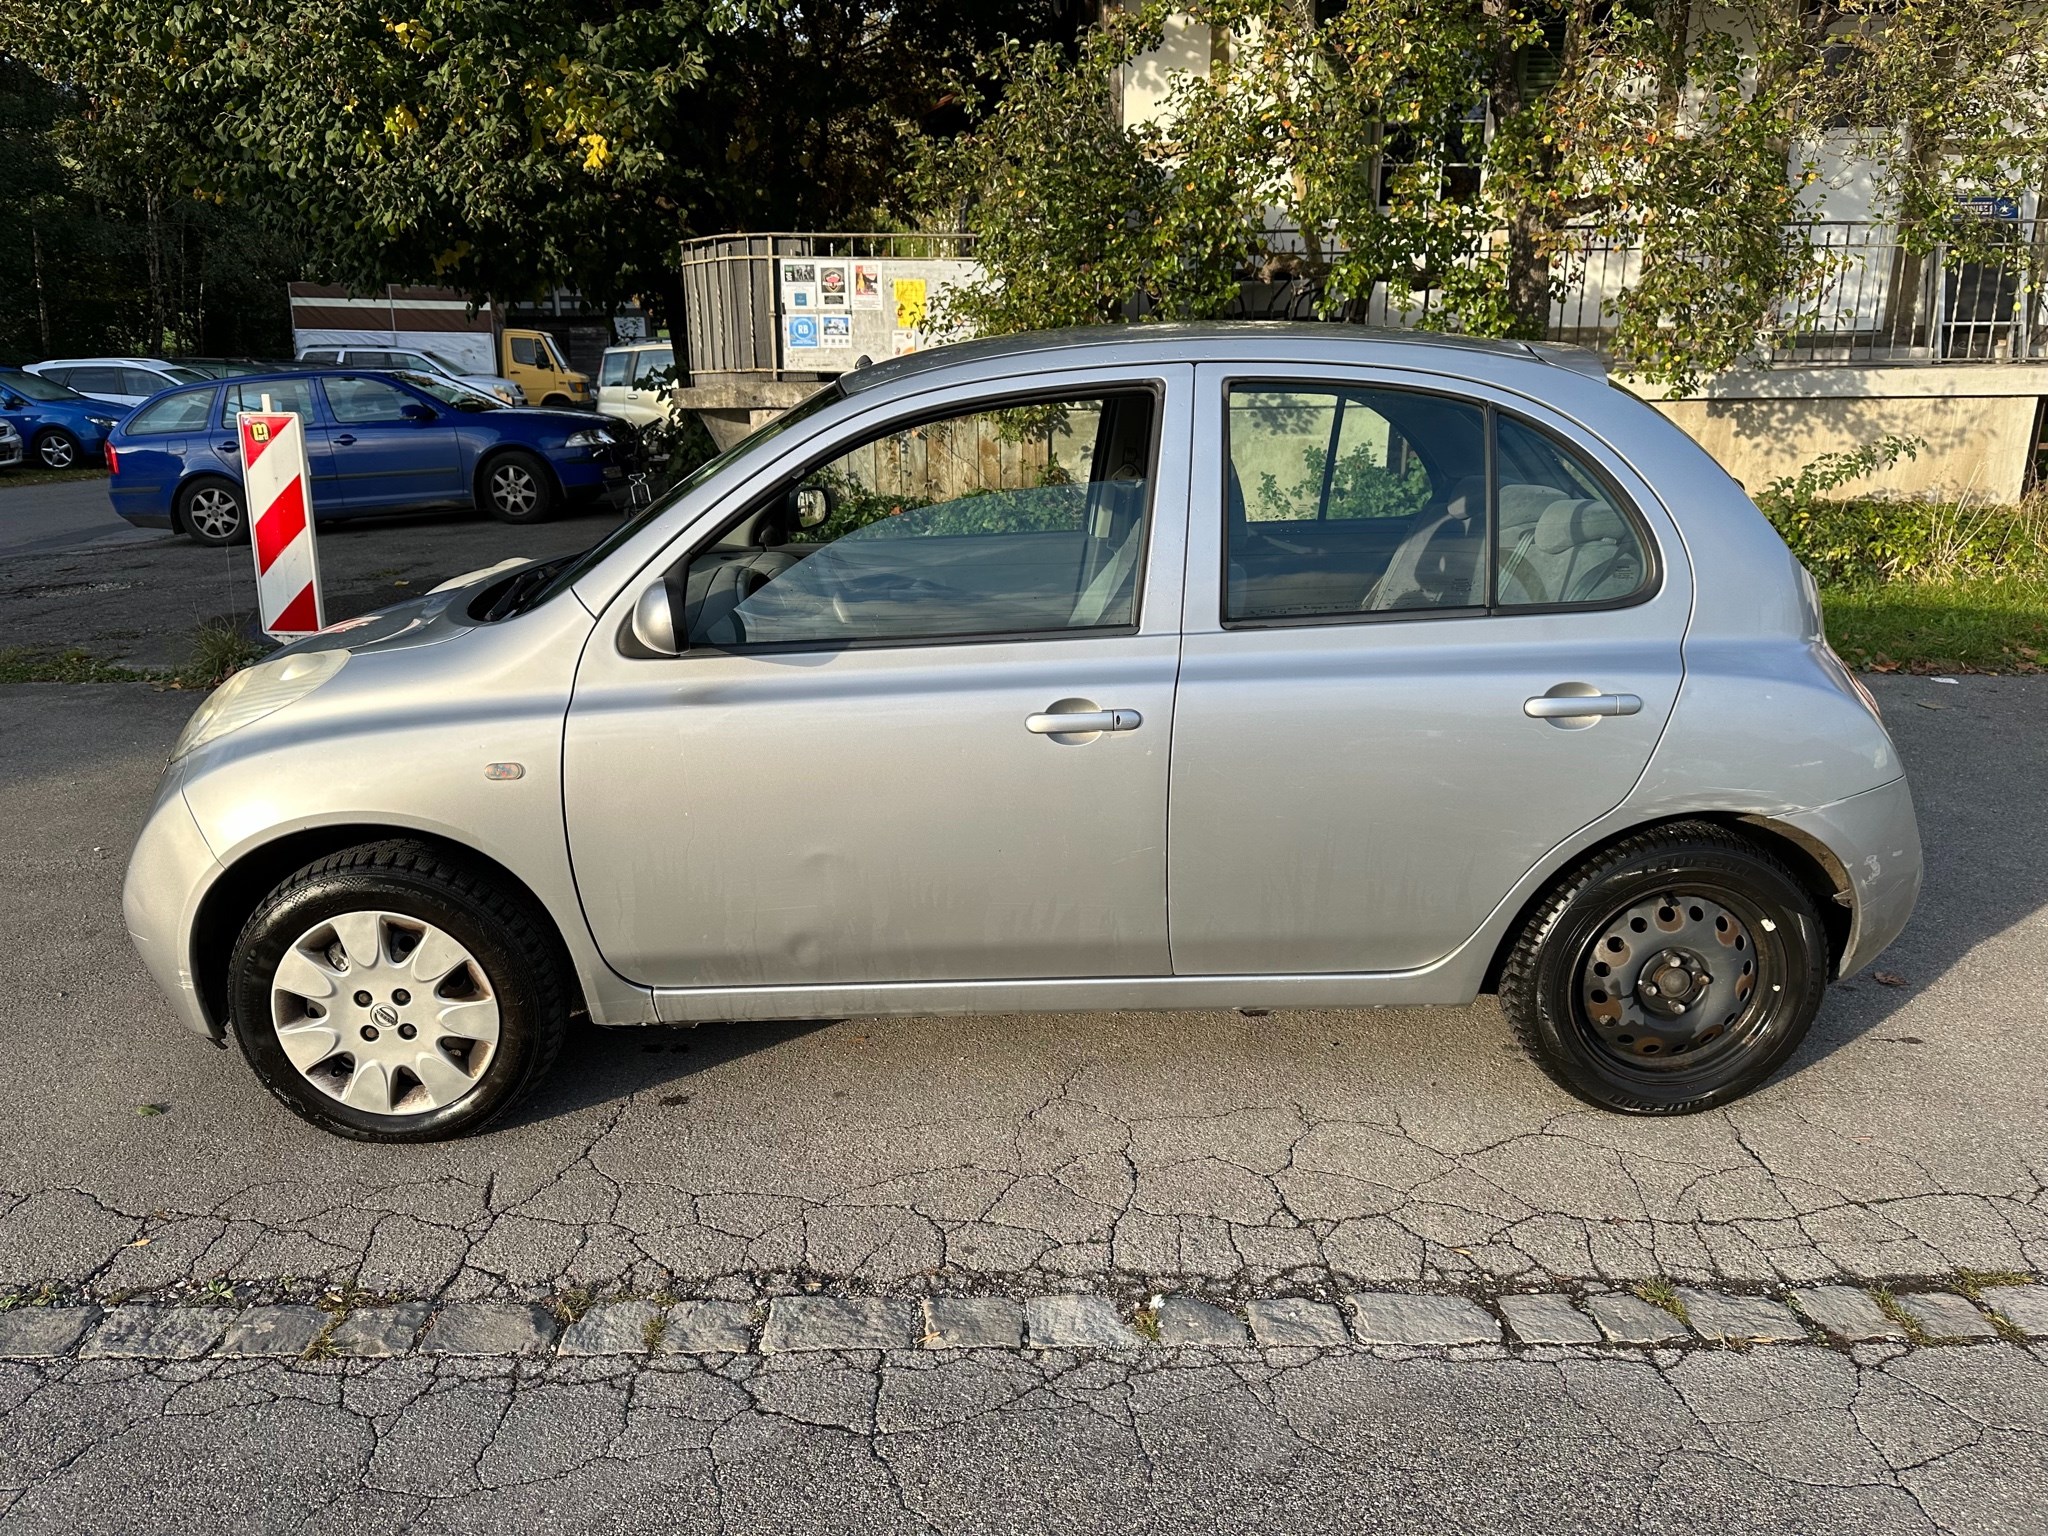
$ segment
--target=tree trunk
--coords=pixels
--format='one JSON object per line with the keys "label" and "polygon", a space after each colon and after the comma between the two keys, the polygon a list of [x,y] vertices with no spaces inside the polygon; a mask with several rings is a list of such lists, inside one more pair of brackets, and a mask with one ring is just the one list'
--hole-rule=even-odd
{"label": "tree trunk", "polygon": [[38,329],[42,356],[48,357],[53,351],[39,227],[31,223],[32,266],[37,308]]}

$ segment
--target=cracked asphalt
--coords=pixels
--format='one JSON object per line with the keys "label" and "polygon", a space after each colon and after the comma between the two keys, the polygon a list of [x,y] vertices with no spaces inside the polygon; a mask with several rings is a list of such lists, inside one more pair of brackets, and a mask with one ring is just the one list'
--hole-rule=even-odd
{"label": "cracked asphalt", "polygon": [[[196,699],[141,687],[0,687],[0,1294],[296,1297],[330,1291],[451,1300],[597,1295],[1102,1291],[1127,1302],[1162,1287],[1225,1299],[1377,1287],[1481,1290],[1671,1279],[1740,1288],[2048,1269],[2048,1064],[2044,1064],[2048,679],[1873,679],[1915,782],[1930,870],[1918,917],[1876,970],[1835,991],[1791,1070],[1730,1110],[1676,1121],[1625,1121],[1578,1106],[1518,1055],[1490,998],[1464,1009],[901,1020],[583,1034],[515,1120],[479,1140],[406,1150],[331,1141],[282,1112],[231,1055],[178,1032],[129,952],[117,905],[124,860],[169,742]],[[875,1530],[1585,1530],[2040,1531],[2048,1520],[2048,1346],[1784,1347],[1625,1357],[1402,1358],[1363,1350],[746,1357],[722,1362],[55,1362],[0,1365],[0,1530],[462,1530],[518,1518],[534,1529]]]}

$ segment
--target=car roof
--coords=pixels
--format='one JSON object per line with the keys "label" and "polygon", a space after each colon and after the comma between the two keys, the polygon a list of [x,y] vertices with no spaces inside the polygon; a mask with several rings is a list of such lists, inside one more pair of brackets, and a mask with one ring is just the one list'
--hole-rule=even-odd
{"label": "car roof", "polygon": [[[1598,354],[1584,348],[1391,328],[1307,321],[1222,321],[1110,324],[1023,333],[955,342],[883,361],[839,376],[842,388],[850,395],[940,369],[1042,357],[1054,353],[1085,353],[1124,348],[1129,362],[1148,355],[1182,361],[1263,358],[1294,345],[1327,349],[1333,342],[1373,349],[1423,349],[1441,354],[1463,352],[1544,362],[1605,379],[1607,369]],[[1076,363],[1096,359],[1075,356]]]}
{"label": "car roof", "polygon": [[27,366],[31,369],[46,366],[128,366],[149,369],[157,369],[174,366],[162,360],[130,356],[95,356],[47,359]]}

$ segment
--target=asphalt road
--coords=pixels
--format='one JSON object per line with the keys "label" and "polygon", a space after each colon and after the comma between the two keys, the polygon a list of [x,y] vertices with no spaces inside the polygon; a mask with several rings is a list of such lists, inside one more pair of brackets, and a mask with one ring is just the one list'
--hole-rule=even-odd
{"label": "asphalt road", "polygon": [[0,560],[106,542],[131,542],[161,537],[128,524],[112,512],[105,478],[19,484],[0,472]]}
{"label": "asphalt road", "polygon": [[[117,907],[122,865],[169,741],[194,701],[138,686],[0,688],[0,1293],[311,1295],[326,1287],[434,1299],[657,1292],[745,1298],[811,1288],[869,1293],[1193,1290],[1225,1299],[1360,1287],[1602,1286],[1663,1277],[1741,1287],[1844,1278],[1908,1285],[1970,1272],[2048,1272],[2048,1054],[2043,1054],[2048,681],[1874,679],[1915,782],[1930,866],[1919,915],[1878,970],[1836,990],[1793,1068],[1750,1100],[1711,1115],[1647,1123],[1600,1115],[1563,1096],[1514,1051],[1496,1008],[908,1020],[585,1034],[514,1122],[463,1144],[396,1150],[331,1141],[282,1113],[231,1055],[178,1032],[129,952]],[[1800,1346],[1639,1358],[1388,1358],[1363,1351],[903,1357],[861,1352],[651,1365],[425,1360],[286,1368],[270,1363],[0,1365],[0,1531],[304,1528],[810,1530],[1393,1530],[2040,1531],[2048,1519],[2048,1345],[1860,1352]]]}
{"label": "asphalt road", "polygon": [[[153,667],[179,667],[191,658],[194,633],[203,623],[228,622],[255,634],[255,592],[249,547],[208,548],[167,532],[135,529],[112,513],[103,480],[11,486],[0,476],[0,647],[81,648],[99,659]],[[532,527],[511,527],[474,514],[428,514],[353,520],[320,528],[320,558],[329,622],[381,607],[457,574],[513,557],[546,558],[587,548],[620,522],[621,512],[593,506]]]}

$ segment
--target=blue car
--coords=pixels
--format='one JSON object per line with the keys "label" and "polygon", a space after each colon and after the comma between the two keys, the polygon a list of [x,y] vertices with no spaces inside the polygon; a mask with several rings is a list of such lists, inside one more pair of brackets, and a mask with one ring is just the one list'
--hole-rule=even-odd
{"label": "blue car", "polygon": [[247,537],[235,416],[239,411],[260,409],[266,396],[275,410],[297,412],[302,422],[310,472],[309,491],[316,522],[408,510],[480,508],[509,523],[540,522],[564,504],[590,501],[624,488],[631,429],[615,420],[580,411],[507,407],[465,386],[416,374],[330,369],[237,377],[168,389],[147,400],[110,435],[108,450],[112,504],[119,515],[137,526],[175,529],[204,544],[225,544]]}
{"label": "blue car", "polygon": [[0,417],[16,429],[26,449],[24,463],[31,467],[54,470],[76,468],[99,461],[108,434],[120,418],[122,411],[77,393],[61,384],[18,369],[0,368]]}

